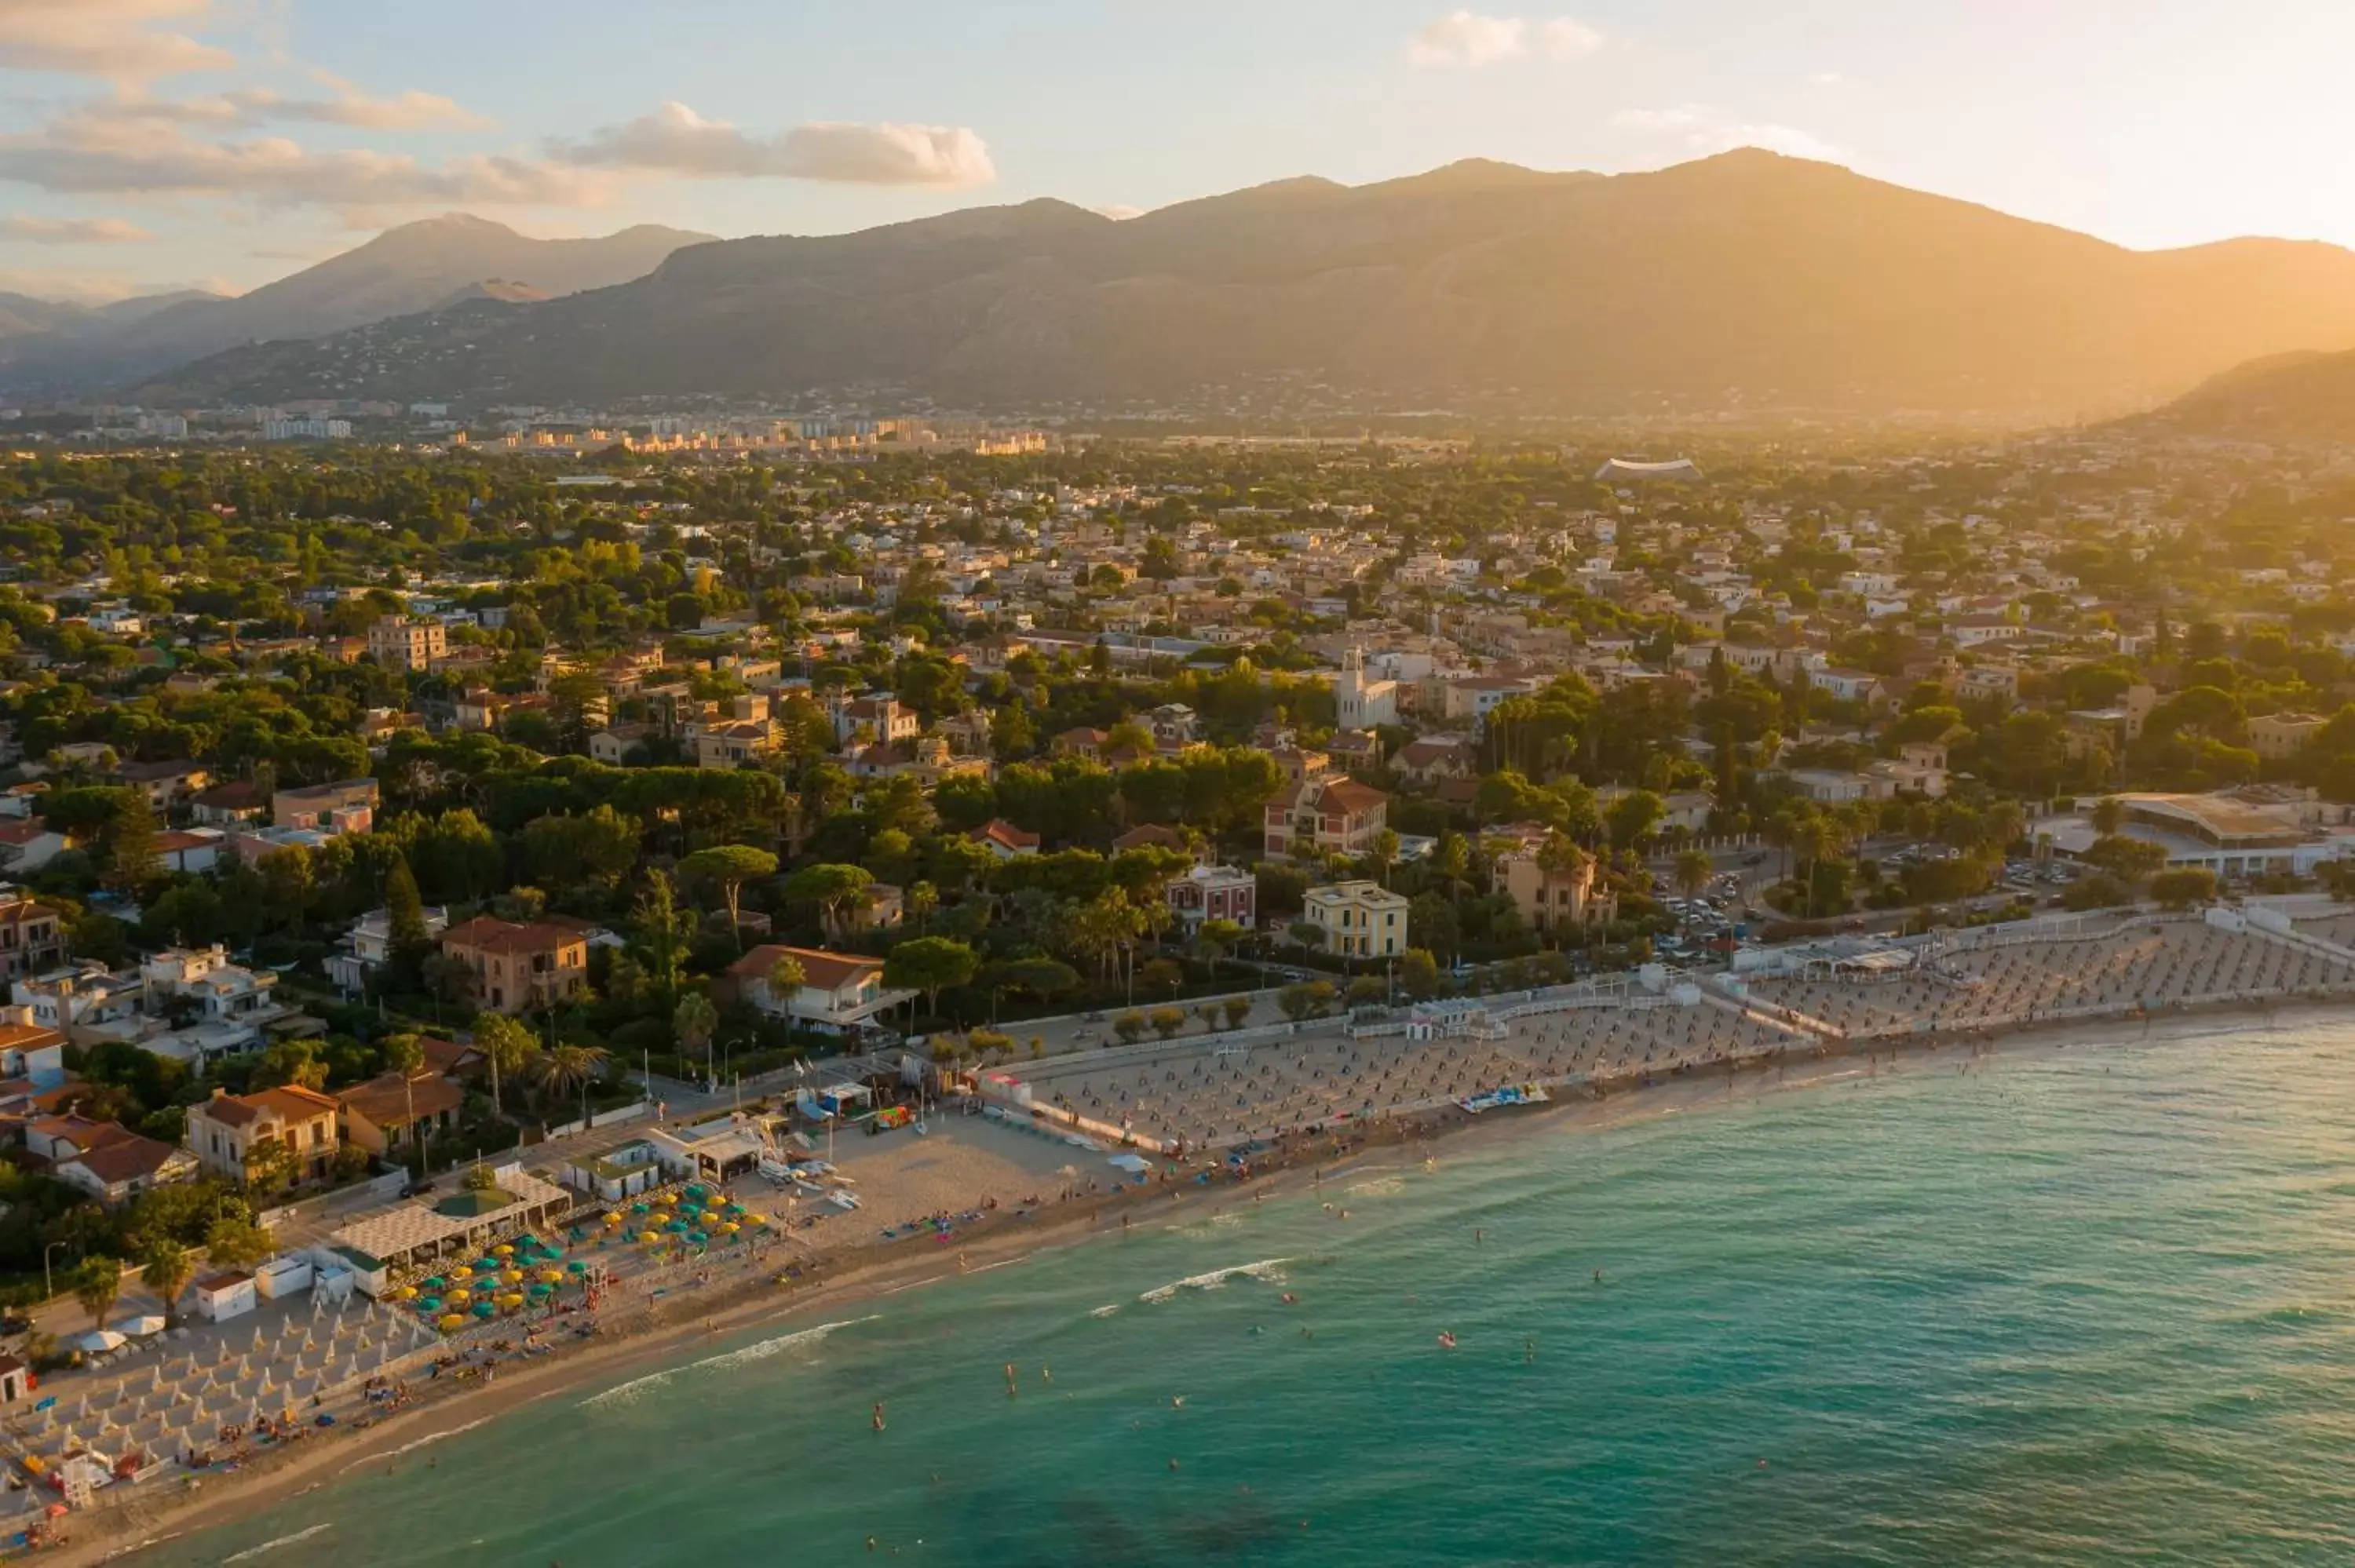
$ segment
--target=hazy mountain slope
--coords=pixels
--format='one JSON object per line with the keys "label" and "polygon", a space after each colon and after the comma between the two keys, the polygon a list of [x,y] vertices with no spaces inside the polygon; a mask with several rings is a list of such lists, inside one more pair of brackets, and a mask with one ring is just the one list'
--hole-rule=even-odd
{"label": "hazy mountain slope", "polygon": [[80,321],[44,339],[14,344],[0,353],[0,381],[86,385],[144,375],[242,343],[324,335],[392,316],[430,310],[486,280],[510,280],[549,297],[623,282],[645,274],[682,246],[703,242],[709,236],[645,225],[595,238],[537,239],[489,220],[451,214],[396,228],[357,248],[233,300],[200,296],[156,311]]}
{"label": "hazy mountain slope", "polygon": [[2252,362],[2218,376],[2139,422],[2148,428],[2183,434],[2275,443],[2355,444],[2355,352],[2288,354]]}
{"label": "hazy mountain slope", "polygon": [[2291,349],[2355,347],[2355,255],[2334,248],[2251,240],[2153,255],[1800,160],[1746,151],[1640,175],[1548,175],[1478,162],[1362,188],[1300,179],[1183,204],[1121,223],[1058,201],[978,209],[839,237],[751,238],[687,248],[634,282],[452,323],[389,322],[346,338],[226,355],[168,376],[165,388],[189,397],[501,395],[537,401],[884,385],[980,404],[1167,396],[1261,376],[1319,379],[1379,396],[1577,411],[1667,406],[1970,410],[2035,419],[2122,411],[2175,396],[2232,363]]}

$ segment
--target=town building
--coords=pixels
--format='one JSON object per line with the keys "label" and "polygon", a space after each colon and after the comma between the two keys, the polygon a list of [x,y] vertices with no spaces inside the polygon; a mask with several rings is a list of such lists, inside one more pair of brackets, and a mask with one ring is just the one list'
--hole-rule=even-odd
{"label": "town building", "polygon": [[1369,881],[1350,881],[1310,889],[1304,898],[1304,919],[1321,932],[1324,951],[1352,959],[1391,959],[1408,949],[1409,900]]}
{"label": "town building", "polygon": [[1493,863],[1499,888],[1510,896],[1524,923],[1532,930],[1547,932],[1607,922],[1615,911],[1608,896],[1600,896],[1594,857],[1574,845],[1556,846],[1551,852],[1541,842],[1526,843],[1499,854]]}
{"label": "town building", "polygon": [[270,1145],[282,1145],[292,1152],[296,1183],[323,1181],[329,1175],[337,1146],[338,1103],[330,1097],[290,1084],[238,1097],[218,1087],[210,1097],[187,1108],[184,1140],[206,1171],[236,1181],[246,1181],[256,1156]]}
{"label": "town building", "polygon": [[317,785],[275,790],[271,799],[271,824],[278,829],[312,830],[332,836],[369,832],[380,795],[378,781],[372,778],[360,778]]}
{"label": "town building", "polygon": [[425,671],[432,661],[447,653],[447,630],[440,621],[393,615],[379,618],[369,626],[367,636],[368,655],[379,665],[410,671]]}
{"label": "town building", "polygon": [[[393,946],[389,909],[379,908],[365,914],[344,937],[339,950],[325,957],[323,963],[328,979],[348,998],[365,991],[368,977],[390,959]],[[427,906],[422,911],[424,932],[429,939],[440,937],[448,928],[448,913],[442,906]]]}
{"label": "town building", "polygon": [[1341,673],[1334,681],[1337,727],[1346,730],[1368,730],[1397,723],[1399,682],[1369,677],[1363,649],[1353,645],[1345,655]]}
{"label": "town building", "polygon": [[472,978],[475,1002],[490,1011],[508,1014],[553,1006],[569,999],[586,985],[587,928],[578,923],[551,918],[518,924],[482,915],[442,933],[441,952],[464,965]]}
{"label": "town building", "polygon": [[66,948],[61,912],[20,894],[0,892],[0,980],[14,981],[16,978],[38,973],[63,962]]}
{"label": "town building", "polygon": [[464,1090],[428,1065],[406,1079],[395,1069],[335,1093],[342,1140],[377,1156],[400,1161],[411,1160],[435,1139],[456,1130],[464,1103]]}
{"label": "town building", "polygon": [[110,1209],[117,1208],[157,1186],[195,1178],[200,1162],[187,1150],[134,1132],[111,1121],[97,1125],[92,1132],[74,1138],[71,1148],[59,1148],[60,1139],[50,1139],[50,1175],[85,1192]]}
{"label": "town building", "polygon": [[1264,806],[1264,853],[1273,857],[1328,853],[1356,856],[1369,853],[1386,824],[1388,796],[1381,791],[1345,778],[1312,778],[1283,788]]}
{"label": "town building", "polygon": [[1197,864],[1164,885],[1167,902],[1181,927],[1190,934],[1206,921],[1230,920],[1250,930],[1256,916],[1256,876],[1251,872],[1231,866]]}
{"label": "town building", "polygon": [[2251,717],[2246,724],[2250,746],[2262,758],[2276,761],[2293,757],[2326,726],[2328,721],[2320,716],[2296,713],[2279,713]]}
{"label": "town building", "polygon": [[[890,1009],[911,1000],[914,991],[885,989],[882,959],[773,944],[755,948],[725,970],[742,1002],[764,1013],[826,1033],[847,1033],[868,1024]],[[790,957],[802,967],[803,983],[791,996],[776,996],[769,980],[782,959]]]}

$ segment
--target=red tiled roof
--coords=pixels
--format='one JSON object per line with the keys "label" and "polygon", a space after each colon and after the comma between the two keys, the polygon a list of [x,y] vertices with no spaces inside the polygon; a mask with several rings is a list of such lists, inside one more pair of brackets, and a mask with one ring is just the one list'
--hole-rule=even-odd
{"label": "red tiled roof", "polygon": [[806,985],[819,990],[833,991],[869,972],[879,973],[883,966],[879,959],[796,948],[779,944],[769,944],[755,948],[729,967],[727,973],[739,980],[765,980],[781,958],[790,956],[801,963]]}
{"label": "red tiled roof", "polygon": [[584,929],[552,917],[525,924],[508,922],[486,916],[480,916],[444,932],[442,940],[443,947],[461,947],[483,952],[520,953],[552,951],[580,943],[584,939]]}
{"label": "red tiled roof", "polygon": [[993,842],[1012,849],[1038,848],[1041,842],[1039,835],[1026,831],[1002,819],[996,819],[974,831],[969,836],[977,842]]}
{"label": "red tiled roof", "polygon": [[27,1022],[0,1025],[0,1050],[38,1050],[64,1043],[66,1038],[60,1032]]}
{"label": "red tiled roof", "polygon": [[78,1163],[91,1171],[104,1185],[112,1186],[144,1178],[152,1178],[180,1151],[174,1146],[123,1129],[123,1136],[97,1146],[63,1163]]}
{"label": "red tiled roof", "polygon": [[445,1111],[456,1110],[463,1103],[464,1091],[457,1085],[430,1071],[422,1072],[404,1085],[400,1073],[392,1071],[339,1091],[336,1097],[344,1108],[383,1128],[405,1126],[411,1119],[424,1119]]}
{"label": "red tiled roof", "polygon": [[208,789],[192,797],[196,804],[215,810],[261,810],[268,805],[268,796],[250,779],[234,779]]}
{"label": "red tiled roof", "polygon": [[1324,782],[1320,808],[1335,808],[1352,814],[1366,811],[1387,803],[1389,797],[1380,790],[1347,779]]}

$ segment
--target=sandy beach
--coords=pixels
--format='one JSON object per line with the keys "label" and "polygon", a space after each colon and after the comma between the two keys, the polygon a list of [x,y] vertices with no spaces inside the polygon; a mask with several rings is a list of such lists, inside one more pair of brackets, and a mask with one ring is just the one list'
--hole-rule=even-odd
{"label": "sandy beach", "polygon": [[1022,1213],[1005,1207],[956,1234],[954,1248],[919,1241],[853,1243],[854,1233],[873,1236],[884,1196],[925,1211],[937,1201],[968,1206],[975,1193],[1056,1181],[1063,1146],[970,1118],[948,1118],[943,1134],[924,1140],[882,1139],[842,1160],[868,1193],[868,1209],[820,1225],[833,1228],[803,1264],[803,1277],[783,1281],[773,1266],[698,1294],[665,1298],[535,1360],[501,1361],[496,1382],[446,1380],[428,1387],[421,1401],[363,1429],[332,1428],[262,1454],[236,1473],[209,1475],[177,1491],[127,1497],[69,1520],[68,1542],[41,1554],[64,1564],[120,1561],[164,1541],[234,1520],[376,1465],[398,1466],[417,1450],[526,1404],[677,1363],[699,1345],[742,1330],[955,1282],[961,1273],[1058,1247],[1120,1244],[1124,1216],[1224,1203],[1251,1190],[1279,1194],[1346,1171],[1368,1149],[1444,1140],[1477,1125],[1493,1139],[1551,1136],[1819,1088],[1884,1072],[1919,1071],[1941,1058],[2012,1058],[2149,1041],[2192,1040],[2263,1015],[2273,1027],[2346,1016],[2342,1007],[2296,1005],[2260,1014],[2247,1008],[2193,1009],[2147,1018],[1989,1033],[1954,1033],[1788,1053],[1775,1060],[1598,1082],[1589,1095],[1523,1110],[1475,1117],[1454,1108],[1357,1123],[1339,1134],[1298,1139],[1256,1165],[1250,1181],[1183,1181],[1086,1193]]}

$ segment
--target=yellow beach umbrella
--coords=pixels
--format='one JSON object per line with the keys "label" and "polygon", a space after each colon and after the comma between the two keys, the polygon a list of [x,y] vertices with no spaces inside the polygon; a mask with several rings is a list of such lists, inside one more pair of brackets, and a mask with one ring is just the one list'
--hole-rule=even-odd
{"label": "yellow beach umbrella", "polygon": [[524,1273],[521,1269],[510,1268],[503,1272],[502,1277],[506,1284],[513,1284],[521,1283],[525,1277]]}
{"label": "yellow beach umbrella", "polygon": [[494,1255],[502,1257],[511,1255],[515,1250],[513,1245],[503,1243],[493,1248]]}
{"label": "yellow beach umbrella", "polygon": [[439,1321],[440,1328],[444,1333],[453,1332],[465,1326],[466,1319],[463,1314],[450,1314],[442,1317]]}
{"label": "yellow beach umbrella", "polygon": [[602,1216],[602,1222],[608,1227],[617,1227],[623,1223],[623,1217],[619,1212],[609,1212]]}
{"label": "yellow beach umbrella", "polygon": [[561,1284],[565,1277],[560,1270],[551,1268],[539,1271],[539,1280],[543,1283],[557,1285]]}
{"label": "yellow beach umbrella", "polygon": [[419,1293],[413,1286],[403,1285],[393,1292],[395,1299],[405,1301],[415,1298]]}
{"label": "yellow beach umbrella", "polygon": [[719,1228],[722,1234],[736,1234],[740,1231],[741,1227],[738,1223],[731,1221],[723,1224]]}
{"label": "yellow beach umbrella", "polygon": [[518,1308],[524,1304],[524,1298],[521,1294],[510,1293],[497,1298],[497,1303],[501,1308],[510,1310]]}
{"label": "yellow beach umbrella", "polygon": [[443,1298],[452,1304],[465,1305],[471,1298],[471,1292],[467,1289],[462,1287],[450,1290]]}
{"label": "yellow beach umbrella", "polygon": [[661,1233],[652,1230],[645,1231],[638,1239],[644,1244],[650,1245],[658,1244],[662,1239]]}

